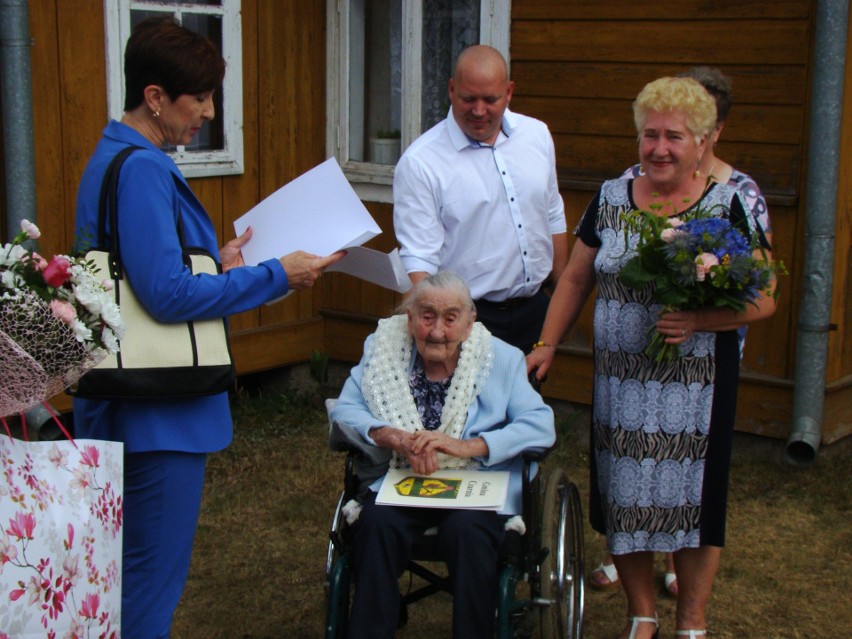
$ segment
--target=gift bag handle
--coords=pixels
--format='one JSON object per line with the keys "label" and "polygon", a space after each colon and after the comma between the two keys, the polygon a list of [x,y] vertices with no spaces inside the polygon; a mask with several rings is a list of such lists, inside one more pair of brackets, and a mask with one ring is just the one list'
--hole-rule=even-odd
{"label": "gift bag handle", "polygon": [[[76,443],[73,438],[50,406],[46,401],[42,401],[41,403],[51,416],[60,430],[71,443],[77,448]],[[25,441],[29,441],[25,413],[20,411],[19,415],[21,422],[23,437]],[[6,433],[12,442],[14,439],[4,415],[0,419]]]}

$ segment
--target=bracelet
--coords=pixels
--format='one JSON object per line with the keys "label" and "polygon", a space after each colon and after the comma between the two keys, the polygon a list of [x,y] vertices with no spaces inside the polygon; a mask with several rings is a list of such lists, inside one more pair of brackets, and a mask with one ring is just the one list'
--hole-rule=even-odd
{"label": "bracelet", "polygon": [[543,341],[538,341],[532,345],[532,350],[536,350],[538,348],[542,347],[546,347],[553,348],[555,351],[555,347],[551,344],[547,343]]}

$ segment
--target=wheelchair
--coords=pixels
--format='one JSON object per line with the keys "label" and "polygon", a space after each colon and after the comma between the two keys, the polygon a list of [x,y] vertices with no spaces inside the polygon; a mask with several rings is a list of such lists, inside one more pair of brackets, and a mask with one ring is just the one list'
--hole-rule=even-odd
{"label": "wheelchair", "polygon": [[[545,471],[541,466],[535,475],[532,464],[542,462],[549,452],[525,454],[523,458],[522,493],[523,518],[527,531],[522,535],[513,530],[507,531],[501,556],[496,628],[498,639],[537,637],[544,639],[579,639],[582,635],[584,600],[584,556],[582,510],[578,489],[562,468]],[[359,474],[368,475],[370,470],[382,465],[382,460],[372,456],[346,432],[346,427],[332,423],[328,445],[334,450],[345,452],[344,487],[336,506],[330,529],[325,572],[326,612],[325,639],[337,639],[346,636],[352,585],[352,568],[347,537],[348,527],[344,514],[344,506],[357,495],[361,485]],[[415,546],[407,571],[426,582],[402,595],[398,628],[406,625],[408,605],[438,592],[453,593],[449,579],[423,564],[440,560],[434,538],[427,533]]]}

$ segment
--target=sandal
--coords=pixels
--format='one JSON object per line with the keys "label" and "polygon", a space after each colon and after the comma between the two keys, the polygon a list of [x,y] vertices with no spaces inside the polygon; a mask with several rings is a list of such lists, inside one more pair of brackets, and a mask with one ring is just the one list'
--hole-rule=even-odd
{"label": "sandal", "polygon": [[640,623],[651,623],[655,624],[655,632],[651,639],[658,639],[659,635],[659,624],[656,612],[654,617],[645,617],[639,616],[629,617],[628,620],[631,624],[631,630],[628,639],[635,639],[638,628]]}
{"label": "sandal", "polygon": [[621,586],[621,582],[616,567],[612,564],[604,564],[602,561],[598,566],[591,574],[590,579],[590,587],[595,590],[605,592],[610,592],[618,590]]}
{"label": "sandal", "polygon": [[676,573],[666,572],[664,575],[664,582],[665,592],[671,597],[676,599],[678,594],[678,583]]}
{"label": "sandal", "polygon": [[699,637],[706,637],[707,634],[705,629],[699,630],[676,630],[676,636],[682,636],[687,637],[690,639],[699,639]]}

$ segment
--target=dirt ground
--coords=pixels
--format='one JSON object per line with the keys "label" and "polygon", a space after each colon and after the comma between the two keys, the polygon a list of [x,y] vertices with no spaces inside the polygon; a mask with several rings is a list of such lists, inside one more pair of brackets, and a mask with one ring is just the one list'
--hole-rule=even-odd
{"label": "dirt ground", "polygon": [[[248,388],[234,401],[236,434],[232,447],[210,458],[204,501],[189,581],[173,627],[173,639],[220,638],[233,639],[314,638],[323,636],[325,605],[322,585],[330,521],[341,486],[343,456],[325,449],[327,423],[316,397],[292,397],[293,393]],[[737,433],[732,463],[726,547],[708,611],[709,638],[810,639],[852,637],[852,561],[852,438],[822,449],[811,468],[796,468],[783,460],[784,442]],[[564,466],[586,500],[588,492],[588,411],[580,407],[558,405],[559,448],[546,463]],[[624,625],[626,603],[623,591],[600,593],[587,589],[583,636],[589,639],[613,639]],[[449,637],[450,598],[438,596],[412,606],[410,622],[397,636],[401,639]],[[661,595],[658,608],[662,638],[674,638],[674,601]],[[586,526],[586,574],[603,556],[602,541]]]}

